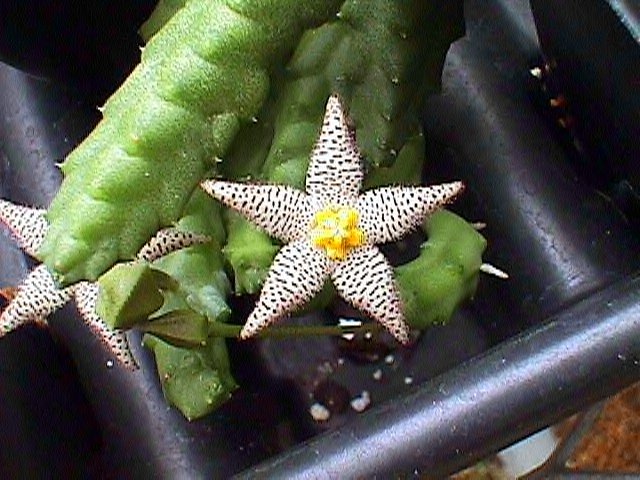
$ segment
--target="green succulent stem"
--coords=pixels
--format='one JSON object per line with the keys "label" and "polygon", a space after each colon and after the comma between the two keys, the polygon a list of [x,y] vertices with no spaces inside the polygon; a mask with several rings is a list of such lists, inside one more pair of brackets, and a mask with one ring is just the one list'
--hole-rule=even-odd
{"label": "green succulent stem", "polygon": [[304,30],[323,23],[337,12],[343,0],[304,1],[296,0],[188,0],[150,40],[141,55],[141,62],[102,108],[104,118],[90,135],[67,157],[62,167],[65,179],[48,212],[50,229],[39,252],[40,257],[63,285],[85,279],[93,281],[117,261],[132,259],[138,250],[159,228],[170,225],[180,217],[186,203],[214,160],[223,157],[243,124],[251,123],[268,96],[273,70],[283,64]]}

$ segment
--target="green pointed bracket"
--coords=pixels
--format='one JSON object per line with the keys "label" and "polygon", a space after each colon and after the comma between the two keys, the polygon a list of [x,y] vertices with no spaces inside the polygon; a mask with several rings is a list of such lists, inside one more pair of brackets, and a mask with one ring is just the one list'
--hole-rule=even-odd
{"label": "green pointed bracket", "polygon": [[137,262],[137,263],[117,265],[99,279],[100,292],[96,306],[96,311],[109,327],[116,329],[128,329],[139,323],[146,321],[151,315],[162,307],[165,301],[163,291],[177,289],[178,285],[170,276],[158,270],[154,269],[146,262]]}

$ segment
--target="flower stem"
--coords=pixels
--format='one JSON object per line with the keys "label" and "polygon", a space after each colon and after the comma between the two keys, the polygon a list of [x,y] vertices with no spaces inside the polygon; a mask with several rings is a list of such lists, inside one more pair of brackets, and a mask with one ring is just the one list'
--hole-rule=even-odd
{"label": "flower stem", "polygon": [[[258,337],[273,337],[277,338],[327,335],[332,336],[340,336],[346,334],[351,334],[364,333],[368,331],[375,331],[379,329],[377,325],[368,323],[358,326],[282,326],[271,327],[263,330],[258,333]],[[227,324],[215,322],[209,325],[209,336],[228,338],[238,338],[242,327],[238,325]]]}

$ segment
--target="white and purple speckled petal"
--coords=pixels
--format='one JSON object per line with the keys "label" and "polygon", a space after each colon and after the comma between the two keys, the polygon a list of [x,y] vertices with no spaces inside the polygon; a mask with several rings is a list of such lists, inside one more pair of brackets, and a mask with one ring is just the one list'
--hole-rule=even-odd
{"label": "white and purple speckled petal", "polygon": [[353,249],[345,260],[336,264],[336,268],[331,275],[332,280],[340,296],[381,324],[400,342],[406,345],[409,341],[409,328],[405,321],[401,299],[395,280],[392,267],[377,247],[369,245]]}
{"label": "white and purple speckled petal", "polygon": [[313,212],[308,196],[303,192],[287,186],[244,184],[213,180],[207,180],[202,183],[202,188],[209,194],[224,204],[240,213],[253,223],[264,230],[267,234],[287,243],[304,237],[307,230]]}
{"label": "white and purple speckled petal", "polygon": [[206,243],[211,240],[208,236],[180,230],[173,228],[166,228],[161,230],[145,244],[137,254],[137,258],[151,262],[171,253],[194,245]]}
{"label": "white and purple speckled petal", "polygon": [[322,289],[332,267],[332,262],[319,250],[311,246],[307,240],[299,240],[284,246],[276,256],[269,271],[256,306],[249,316],[240,334],[241,338],[248,338],[305,304]]}
{"label": "white and purple speckled petal", "polygon": [[95,336],[99,338],[119,363],[129,370],[136,370],[138,366],[130,350],[126,335],[124,331],[111,329],[96,312],[96,306],[99,290],[99,286],[97,283],[81,282],[72,287],[77,308],[84,323],[88,326]]}
{"label": "white and purple speckled petal", "polygon": [[328,204],[353,205],[360,191],[362,185],[363,175],[361,160],[353,132],[349,127],[341,102],[338,96],[334,94],[328,100],[321,132],[312,152],[306,179],[306,192],[319,201],[321,207]]}
{"label": "white and purple speckled petal", "polygon": [[48,224],[45,217],[46,210],[27,207],[15,204],[6,200],[0,199],[0,221],[6,225],[22,249],[28,254],[34,258],[41,244],[48,229]]}
{"label": "white and purple speckled petal", "polygon": [[451,202],[465,189],[461,181],[438,185],[418,187],[385,187],[365,192],[358,199],[356,206],[360,217],[358,226],[364,233],[368,244],[376,244],[394,241],[399,239],[423,223],[426,217]]}
{"label": "white and purple speckled petal", "polygon": [[44,324],[48,316],[68,302],[71,297],[71,288],[59,289],[56,285],[52,276],[44,265],[39,265],[30,273],[19,287],[15,296],[7,306],[0,316],[0,337],[14,330],[21,325],[31,322]]}

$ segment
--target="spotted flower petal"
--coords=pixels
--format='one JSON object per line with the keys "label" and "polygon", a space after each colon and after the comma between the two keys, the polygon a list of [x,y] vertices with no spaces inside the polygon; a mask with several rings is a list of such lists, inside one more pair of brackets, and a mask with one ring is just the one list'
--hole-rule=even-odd
{"label": "spotted flower petal", "polygon": [[381,324],[400,342],[406,345],[409,341],[409,328],[404,319],[402,304],[391,266],[377,247],[369,245],[354,249],[343,262],[337,262],[331,278],[340,296]]}
{"label": "spotted flower petal", "polygon": [[365,192],[358,199],[356,207],[360,215],[360,227],[364,232],[368,242],[372,244],[384,243],[398,240],[421,224],[429,214],[452,202],[464,189],[462,182],[453,182],[434,186],[420,187],[385,187]]}
{"label": "spotted flower petal", "polygon": [[76,305],[83,321],[90,329],[96,337],[100,339],[110,352],[115,356],[116,360],[126,368],[130,370],[136,369],[138,366],[130,350],[125,331],[108,327],[102,319],[96,312],[96,305],[99,292],[99,288],[98,283],[82,282],[73,286]]}
{"label": "spotted flower petal", "polygon": [[23,324],[31,322],[42,324],[46,323],[46,318],[69,301],[72,293],[69,288],[59,289],[50,273],[44,265],[39,265],[31,272],[19,287],[16,295],[5,309],[0,316],[0,336],[10,332]]}
{"label": "spotted flower petal", "polygon": [[318,140],[312,152],[306,179],[306,192],[321,201],[323,206],[331,203],[349,205],[355,202],[361,188],[363,176],[360,154],[352,131],[349,127],[338,96],[333,94],[328,100],[321,132]]}
{"label": "spotted flower petal", "polygon": [[6,200],[0,199],[0,222],[4,223],[9,229],[22,249],[31,256],[35,257],[47,231],[48,225],[45,216],[46,211],[42,209],[36,209],[14,204]]}
{"label": "spotted flower petal", "polygon": [[275,258],[254,311],[250,315],[241,333],[241,338],[247,338],[304,304],[321,289],[327,276],[331,277],[340,295],[383,325],[402,343],[409,342],[409,328],[404,319],[403,308],[390,265],[374,245],[398,239],[423,222],[427,215],[454,199],[464,189],[461,181],[430,187],[388,187],[360,194],[363,177],[360,154],[338,96],[334,95],[329,98],[320,135],[311,155],[306,181],[306,194],[285,186],[260,186],[214,181],[204,182],[203,188],[226,205],[238,211],[274,236],[288,243]]}
{"label": "spotted flower petal", "polygon": [[223,181],[209,180],[202,183],[202,187],[206,192],[226,205],[236,210],[270,235],[284,242],[290,242],[303,236],[310,219],[310,204],[307,195],[293,188],[280,186],[266,185],[246,185]]}
{"label": "spotted flower petal", "polygon": [[284,246],[276,256],[266,278],[260,297],[255,308],[250,315],[241,332],[241,338],[248,338],[308,301],[321,290],[329,273],[331,263],[325,255],[313,247],[305,240],[298,240]]}
{"label": "spotted flower petal", "polygon": [[137,259],[145,260],[151,262],[178,250],[194,245],[206,243],[210,241],[209,237],[191,232],[182,231],[174,228],[166,228],[161,230],[143,246],[137,255]]}

